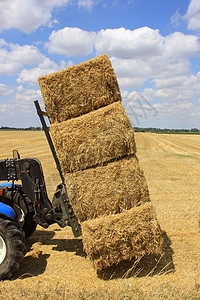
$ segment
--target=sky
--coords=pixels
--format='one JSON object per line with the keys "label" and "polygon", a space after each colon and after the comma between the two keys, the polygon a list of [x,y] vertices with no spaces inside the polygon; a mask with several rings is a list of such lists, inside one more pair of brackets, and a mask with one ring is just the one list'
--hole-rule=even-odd
{"label": "sky", "polygon": [[122,97],[122,102],[134,127],[185,128],[200,128],[200,0],[58,0],[0,0],[0,126],[19,127],[41,126],[33,103],[37,98],[44,109],[43,102],[37,81],[38,76],[46,75],[106,53],[109,57],[116,74]]}

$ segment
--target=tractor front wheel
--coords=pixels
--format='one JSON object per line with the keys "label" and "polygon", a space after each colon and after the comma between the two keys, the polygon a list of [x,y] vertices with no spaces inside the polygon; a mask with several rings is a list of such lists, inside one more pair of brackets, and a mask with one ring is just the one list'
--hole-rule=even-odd
{"label": "tractor front wheel", "polygon": [[19,264],[23,259],[25,252],[24,234],[23,233],[18,226],[16,222],[11,220],[5,219],[0,217],[0,280],[6,279],[11,277],[15,271],[19,268]]}

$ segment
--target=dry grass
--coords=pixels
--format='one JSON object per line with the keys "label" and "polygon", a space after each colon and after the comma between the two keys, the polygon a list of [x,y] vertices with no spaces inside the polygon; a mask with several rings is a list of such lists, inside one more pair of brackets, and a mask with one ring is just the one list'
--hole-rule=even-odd
{"label": "dry grass", "polygon": [[46,109],[47,112],[52,123],[61,122],[84,114],[117,101],[121,101],[121,95],[116,77],[110,61],[107,55],[105,54],[77,65],[69,67],[63,70],[47,75],[40,77],[38,81]]}
{"label": "dry grass", "polygon": [[[74,286],[71,289],[68,285],[59,283],[55,284],[45,284],[45,286],[40,282],[34,283],[29,286],[24,286],[20,285],[17,290],[13,283],[11,282],[7,285],[4,284],[4,289],[0,291],[1,300],[36,300],[34,299],[43,300],[72,300],[70,299],[82,300],[86,299],[91,300],[111,300],[115,299],[122,300],[126,299],[129,300],[158,299],[169,300],[173,299],[180,300],[184,300],[188,299],[198,300],[200,297],[200,289],[198,284],[194,286],[190,287],[186,290],[175,286],[169,283],[163,283],[162,286],[153,286],[147,290],[137,287],[131,284],[126,282],[122,286],[116,285],[111,286],[113,287],[106,287],[103,289],[96,287],[90,289],[84,288],[86,287]],[[13,292],[13,290],[17,292],[15,295]]]}
{"label": "dry grass", "polygon": [[50,127],[57,154],[61,163],[61,166],[64,173],[77,171],[103,164],[105,162],[124,156],[134,154],[136,150],[134,135],[134,131],[123,107],[120,101],[91,112],[79,117],[71,119],[61,123],[53,124]]}
{"label": "dry grass", "polygon": [[[138,156],[148,184],[153,205],[156,209],[157,217],[162,229],[166,230],[169,242],[164,244],[165,254],[160,261],[149,257],[141,259],[137,266],[129,264],[120,265],[117,270],[107,270],[107,273],[97,275],[90,262],[84,255],[80,239],[74,239],[70,228],[60,229],[54,224],[47,231],[39,227],[27,243],[28,251],[21,266],[12,281],[5,281],[0,283],[1,299],[84,299],[200,299],[200,236],[198,224],[200,187],[199,183],[200,173],[200,143],[199,136],[173,135],[162,135],[135,133]],[[0,158],[10,157],[12,149],[19,149],[22,157],[36,157],[42,162],[49,195],[52,197],[53,192],[60,180],[43,133],[39,132],[4,132],[0,131],[1,145]],[[131,275],[124,278],[125,274]],[[174,271],[169,273],[170,269]]]}

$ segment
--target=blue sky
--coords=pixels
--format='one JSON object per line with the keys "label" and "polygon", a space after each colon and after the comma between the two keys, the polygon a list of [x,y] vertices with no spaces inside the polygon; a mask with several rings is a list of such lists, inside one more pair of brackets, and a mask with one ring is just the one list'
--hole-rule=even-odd
{"label": "blue sky", "polygon": [[112,0],[108,1],[100,0],[0,0],[0,126],[10,126],[19,127],[40,126],[39,120],[35,113],[33,102],[36,98],[43,104],[37,80],[39,76],[48,74],[89,59],[102,54],[107,53],[112,63],[119,83],[123,101],[122,102],[134,126],[145,127],[178,128],[199,128],[200,104],[200,0]]}

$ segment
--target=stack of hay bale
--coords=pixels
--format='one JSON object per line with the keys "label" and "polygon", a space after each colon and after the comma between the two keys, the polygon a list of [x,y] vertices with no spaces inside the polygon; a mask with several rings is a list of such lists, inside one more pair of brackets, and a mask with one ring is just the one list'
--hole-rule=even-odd
{"label": "stack of hay bale", "polygon": [[82,222],[83,240],[84,249],[98,271],[121,261],[147,254],[159,254],[162,248],[162,232],[156,218],[155,212],[149,198],[149,193],[146,181],[136,156],[136,150],[134,134],[130,121],[121,103],[121,96],[115,74],[107,55],[102,55],[91,60],[49,75],[40,77],[38,81],[46,109],[51,122],[50,130],[65,179],[68,195],[78,220]]}

